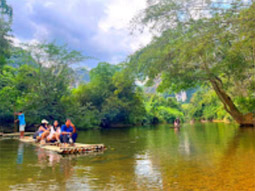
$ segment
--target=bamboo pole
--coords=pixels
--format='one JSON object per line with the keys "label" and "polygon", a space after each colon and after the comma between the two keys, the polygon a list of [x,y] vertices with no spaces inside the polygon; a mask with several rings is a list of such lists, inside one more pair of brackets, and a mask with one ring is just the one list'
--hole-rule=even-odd
{"label": "bamboo pole", "polygon": [[14,119],[14,132],[17,132],[17,125],[15,121],[16,112],[16,108],[14,103],[14,115],[13,113]]}

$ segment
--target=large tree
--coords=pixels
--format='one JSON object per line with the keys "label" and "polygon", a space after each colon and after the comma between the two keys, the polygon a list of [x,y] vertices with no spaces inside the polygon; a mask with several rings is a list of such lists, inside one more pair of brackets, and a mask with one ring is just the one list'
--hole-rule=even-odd
{"label": "large tree", "polygon": [[[219,5],[217,9],[211,9],[215,4],[208,2],[205,8],[198,9],[205,15],[195,17],[195,12],[196,6],[189,1],[181,1],[186,9],[183,9],[178,2],[166,0],[153,1],[146,10],[141,20],[144,24],[153,23],[156,27],[158,23],[162,28],[163,32],[157,37],[146,47],[136,52],[130,59],[130,66],[134,69],[143,77],[148,77],[151,81],[159,77],[162,81],[159,90],[171,90],[177,92],[181,90],[187,89],[199,86],[206,83],[212,86],[228,113],[241,125],[253,125],[255,122],[254,112],[255,104],[255,97],[254,93],[255,89],[255,73],[254,69],[255,63],[255,21],[254,17],[255,13],[255,3],[250,6],[236,3],[231,8],[230,4]],[[242,111],[237,105],[238,100],[243,100],[248,109]],[[236,89],[242,90],[237,93]]]}
{"label": "large tree", "polygon": [[[63,120],[66,116],[65,108],[62,102],[62,97],[71,93],[70,88],[73,84],[73,70],[69,65],[81,62],[85,57],[78,51],[71,50],[66,46],[60,46],[53,43],[48,43],[42,44],[23,45],[22,48],[12,48],[11,56],[8,60],[8,64],[4,65],[0,74],[0,102],[2,103],[0,107],[0,119],[2,118],[1,122],[5,122],[6,115],[11,119],[11,115],[15,109],[23,109],[26,113],[28,124],[34,123],[38,123],[42,118],[46,118],[50,120],[56,119]],[[10,119],[6,123],[11,121]]]}

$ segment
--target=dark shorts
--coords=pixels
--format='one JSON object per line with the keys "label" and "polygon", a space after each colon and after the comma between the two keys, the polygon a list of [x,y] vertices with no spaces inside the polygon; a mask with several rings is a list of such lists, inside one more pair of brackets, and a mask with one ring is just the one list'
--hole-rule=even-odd
{"label": "dark shorts", "polygon": [[[64,143],[69,143],[69,141],[70,135],[61,135],[60,138],[61,142]],[[78,135],[79,134],[75,133],[74,134],[73,133],[71,137],[73,140],[73,142],[77,142],[76,141]]]}

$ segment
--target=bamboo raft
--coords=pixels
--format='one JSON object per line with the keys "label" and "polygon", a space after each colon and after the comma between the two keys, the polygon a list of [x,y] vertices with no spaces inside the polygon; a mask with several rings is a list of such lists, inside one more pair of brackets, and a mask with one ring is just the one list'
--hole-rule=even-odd
{"label": "bamboo raft", "polygon": [[75,143],[74,147],[70,145],[66,147],[62,146],[58,146],[57,144],[53,143],[47,143],[43,145],[38,144],[40,143],[35,143],[35,140],[31,137],[26,137],[23,139],[19,139],[21,142],[26,143],[30,143],[46,150],[52,151],[57,153],[60,154],[78,154],[92,152],[98,152],[106,150],[104,144],[87,144]]}
{"label": "bamboo raft", "polygon": [[[0,133],[0,138],[18,138],[20,135],[20,133],[18,132],[14,133]],[[34,132],[26,132],[25,131],[24,136],[30,136],[34,134]]]}

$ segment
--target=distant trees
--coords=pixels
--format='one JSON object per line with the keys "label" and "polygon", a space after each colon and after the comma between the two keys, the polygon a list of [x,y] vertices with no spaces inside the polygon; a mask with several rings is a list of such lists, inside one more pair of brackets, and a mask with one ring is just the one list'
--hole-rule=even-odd
{"label": "distant trees", "polygon": [[177,102],[176,98],[174,97],[170,97],[166,98],[160,95],[156,94],[150,94],[146,96],[145,97],[145,98],[146,118],[144,118],[147,123],[173,123],[176,118],[178,117],[183,120],[184,120],[184,116],[183,111],[181,107],[181,103]]}
{"label": "distant trees", "polygon": [[186,103],[182,105],[183,110],[187,120],[214,120],[231,121],[232,119],[231,117],[224,108],[214,91],[208,87],[200,88],[200,89],[194,93],[189,103]]}
{"label": "distant trees", "polygon": [[[90,77],[91,81],[86,84],[80,85],[77,89],[73,90],[71,97],[66,97],[65,101],[66,101],[68,108],[75,108],[76,110],[69,109],[70,114],[75,118],[77,123],[81,126],[99,126],[102,122],[102,125],[109,126],[115,124],[134,124],[141,123],[143,116],[145,112],[141,95],[135,84],[135,78],[128,74],[118,65],[113,65],[106,63],[99,63],[98,66],[90,71]],[[77,111],[85,111],[78,114]]]}

